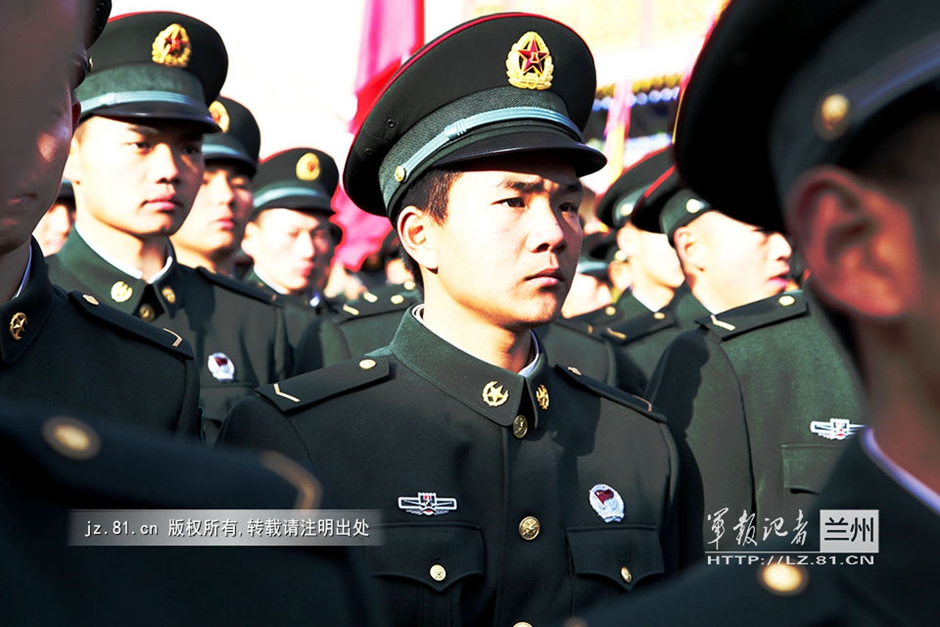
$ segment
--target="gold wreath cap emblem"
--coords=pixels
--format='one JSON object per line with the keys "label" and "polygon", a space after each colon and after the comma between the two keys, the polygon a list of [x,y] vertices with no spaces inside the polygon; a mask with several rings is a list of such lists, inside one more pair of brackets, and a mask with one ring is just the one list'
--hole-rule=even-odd
{"label": "gold wreath cap emblem", "polygon": [[209,111],[214,121],[220,128],[223,133],[227,133],[230,128],[230,117],[224,104],[219,101],[215,101],[209,105]]}
{"label": "gold wreath cap emblem", "polygon": [[177,23],[173,23],[160,32],[154,40],[152,46],[152,58],[153,62],[175,68],[186,68],[190,60],[192,52],[191,42],[188,34],[183,26]]}
{"label": "gold wreath cap emblem", "polygon": [[507,76],[511,85],[519,88],[541,90],[545,90],[551,87],[554,67],[550,51],[541,36],[534,31],[528,31],[512,47],[506,59]]}
{"label": "gold wreath cap emblem", "polygon": [[505,391],[502,385],[499,385],[497,381],[493,380],[485,385],[482,392],[482,398],[489,406],[496,407],[500,406],[508,400],[509,396],[509,392]]}
{"label": "gold wreath cap emblem", "polygon": [[308,152],[301,156],[296,165],[296,175],[298,179],[306,181],[313,181],[319,178],[321,171],[320,161],[317,155],[311,152]]}

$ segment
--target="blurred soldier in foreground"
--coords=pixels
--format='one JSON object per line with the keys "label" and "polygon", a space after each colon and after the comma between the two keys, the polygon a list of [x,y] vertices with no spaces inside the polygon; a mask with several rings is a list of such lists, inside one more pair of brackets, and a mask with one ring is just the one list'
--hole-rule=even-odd
{"label": "blurred soldier in foreground", "polygon": [[[468,22],[424,47],[396,74],[358,132],[347,161],[344,185],[360,208],[390,217],[423,284],[425,303],[405,312],[391,345],[365,356],[259,389],[262,398],[242,401],[229,417],[221,442],[278,450],[317,467],[334,487],[340,506],[380,508],[386,514],[386,546],[367,552],[373,574],[379,579],[396,626],[538,624],[646,586],[674,570],[677,548],[674,541],[675,448],[659,417],[632,396],[581,375],[578,369],[552,365],[532,330],[557,318],[575,269],[582,237],[577,213],[582,193],[578,176],[600,169],[604,156],[584,144],[581,132],[591,108],[595,86],[593,60],[585,43],[567,27],[542,17],[505,13]],[[444,129],[456,127],[466,132],[456,137]]]}
{"label": "blurred soldier in foreground", "polygon": [[[927,0],[834,0],[796,3],[783,0],[733,0],[712,32],[696,64],[684,94],[677,129],[677,163],[687,182],[707,199],[732,215],[780,230],[786,221],[812,273],[811,288],[847,319],[850,342],[864,374],[871,425],[848,444],[807,522],[805,541],[796,548],[792,531],[778,547],[810,554],[808,560],[750,566],[707,567],[674,590],[666,590],[618,613],[584,620],[587,625],[739,624],[759,616],[764,625],[927,625],[935,621],[935,594],[940,578],[930,557],[940,553],[940,445],[937,354],[940,247],[937,210],[940,127],[936,81],[940,73],[940,4]],[[855,528],[854,541],[838,541],[839,520]],[[733,92],[745,77],[751,78],[749,99],[738,99]],[[714,146],[727,150],[727,159],[715,162]],[[751,182],[749,195],[740,196],[740,180]],[[731,126],[749,130],[728,136]]]}
{"label": "blurred soldier in foreground", "polygon": [[179,230],[170,237],[178,262],[191,267],[202,267],[212,272],[232,276],[236,275],[235,266],[246,225],[253,208],[251,180],[257,169],[260,146],[260,130],[251,112],[240,103],[224,97],[220,97],[209,106],[209,111],[221,131],[204,136],[202,152],[205,166],[202,183],[191,210]]}
{"label": "blurred soldier in foreground", "polygon": [[98,301],[154,324],[159,329],[167,326],[191,343],[200,375],[200,404],[205,415],[207,440],[212,442],[228,409],[258,385],[278,380],[291,371],[291,354],[282,311],[262,292],[204,268],[192,269],[177,262],[169,238],[185,220],[203,181],[202,140],[204,133],[219,131],[207,107],[217,96],[227,71],[227,54],[219,35],[209,25],[179,13],[137,13],[112,19],[102,37],[90,50],[94,71],[78,91],[82,106],[80,124],[73,139],[67,167],[76,197],[76,226],[59,254],[50,258],[50,277],[58,285],[91,293]]}

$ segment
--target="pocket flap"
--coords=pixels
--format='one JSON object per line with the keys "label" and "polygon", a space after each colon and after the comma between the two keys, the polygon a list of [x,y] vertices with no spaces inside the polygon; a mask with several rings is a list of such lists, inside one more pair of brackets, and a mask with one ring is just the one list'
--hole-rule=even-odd
{"label": "pocket flap", "polygon": [[647,577],[664,573],[664,561],[658,533],[653,527],[635,527],[618,526],[605,528],[573,529],[566,530],[575,574],[605,577],[617,583],[625,590],[631,590],[637,582]]}
{"label": "pocket flap", "polygon": [[840,444],[785,444],[781,446],[783,461],[784,487],[790,490],[819,493],[825,482],[834,464],[844,447]]}
{"label": "pocket flap", "polygon": [[439,592],[465,577],[484,574],[485,558],[483,538],[479,528],[472,525],[458,523],[448,524],[391,524],[383,527],[385,542],[383,546],[367,547],[366,555],[374,575],[381,577],[404,578],[422,583]]}

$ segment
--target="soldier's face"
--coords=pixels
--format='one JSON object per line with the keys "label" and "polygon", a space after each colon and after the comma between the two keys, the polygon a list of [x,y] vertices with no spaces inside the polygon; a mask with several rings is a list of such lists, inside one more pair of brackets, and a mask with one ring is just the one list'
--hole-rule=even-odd
{"label": "soldier's face", "polygon": [[103,227],[96,231],[117,233],[140,237],[166,236],[176,232],[183,222],[191,208],[201,185],[204,166],[202,158],[202,131],[196,125],[162,120],[113,119],[96,116],[84,122],[73,139],[67,174],[73,182],[79,223],[87,219]]}
{"label": "soldier's face", "polygon": [[247,226],[243,247],[246,253],[251,256],[260,273],[267,279],[275,282],[278,287],[298,295],[309,290],[322,291],[328,278],[334,247],[327,214],[312,214],[281,208],[263,210],[256,220]]}
{"label": "soldier's face", "polygon": [[442,224],[431,224],[429,234],[437,257],[433,281],[443,289],[436,290],[450,305],[498,327],[520,329],[541,325],[557,317],[574,277],[582,237],[578,211],[583,194],[583,188],[572,166],[565,160],[547,155],[530,154],[491,158],[472,162],[451,186],[446,218]]}
{"label": "soldier's face", "polygon": [[214,162],[206,165],[201,185],[192,209],[181,227],[171,239],[175,247],[187,249],[206,256],[221,252],[231,252],[237,249],[244,235],[246,223],[251,213],[253,197],[249,177],[238,165]]}

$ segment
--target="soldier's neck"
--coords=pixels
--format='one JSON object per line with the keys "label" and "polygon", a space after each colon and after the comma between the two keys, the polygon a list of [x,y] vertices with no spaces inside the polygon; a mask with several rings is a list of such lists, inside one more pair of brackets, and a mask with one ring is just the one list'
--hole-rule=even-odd
{"label": "soldier's neck", "polygon": [[6,253],[0,254],[0,303],[10,302],[19,288],[27,268],[31,241],[27,240],[24,244]]}
{"label": "soldier's neck", "polygon": [[214,273],[230,276],[234,275],[234,252],[216,255],[206,255],[201,252],[188,249],[177,244],[174,247],[176,261],[184,265],[195,268],[203,267]]}
{"label": "soldier's neck", "polygon": [[673,288],[664,285],[640,273],[636,273],[632,289],[632,293],[635,298],[646,307],[652,311],[658,311],[668,304],[673,298],[675,291]]}
{"label": "soldier's neck", "polygon": [[149,235],[145,236],[129,233],[94,220],[82,220],[80,213],[76,221],[76,228],[87,243],[95,249],[106,254],[108,258],[130,268],[134,268],[140,272],[144,281],[148,281],[151,277],[162,270],[166,264],[169,248],[169,239],[164,235]]}

